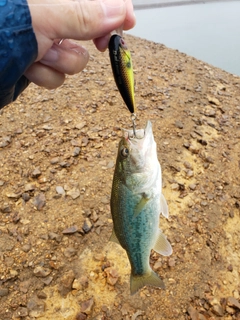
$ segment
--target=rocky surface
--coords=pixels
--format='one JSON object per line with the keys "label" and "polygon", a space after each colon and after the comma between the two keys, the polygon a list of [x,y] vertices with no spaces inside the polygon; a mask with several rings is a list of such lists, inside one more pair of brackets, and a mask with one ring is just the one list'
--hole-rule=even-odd
{"label": "rocky surface", "polygon": [[116,244],[108,242],[112,228],[109,201],[115,160],[122,127],[131,127],[130,116],[114,84],[107,52],[102,54],[96,51],[92,45],[87,43],[91,56],[88,66],[81,74],[70,77],[60,89],[49,91],[31,85],[15,103],[0,112],[0,280],[0,319],[48,320],[113,319],[199,320],[240,319],[240,179],[240,78],[164,46],[128,36],[127,41],[132,53],[136,85],[136,100],[138,108],[138,128],[143,127],[149,118],[152,122],[163,174],[163,192],[169,204],[170,218],[160,220],[161,227],[173,246],[173,255],[167,258],[153,252],[150,259],[153,269],[163,278],[166,285],[165,291],[147,287],[132,297],[129,293],[129,278],[130,268],[125,252]]}

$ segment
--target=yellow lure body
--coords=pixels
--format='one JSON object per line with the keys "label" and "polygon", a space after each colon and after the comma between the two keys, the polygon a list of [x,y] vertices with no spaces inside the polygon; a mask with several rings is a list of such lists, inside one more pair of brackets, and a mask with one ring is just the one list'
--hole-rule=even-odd
{"label": "yellow lure body", "polygon": [[130,51],[128,49],[122,37],[116,34],[111,36],[109,43],[109,52],[111,64],[112,69],[115,81],[119,91],[126,105],[131,113],[135,113],[135,109],[134,86],[134,79],[132,63]]}

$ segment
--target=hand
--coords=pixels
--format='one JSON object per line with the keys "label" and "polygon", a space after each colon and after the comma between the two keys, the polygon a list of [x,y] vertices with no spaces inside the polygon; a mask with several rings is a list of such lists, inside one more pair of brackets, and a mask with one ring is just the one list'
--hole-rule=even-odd
{"label": "hand", "polygon": [[[67,39],[82,40],[93,40],[98,50],[104,51],[107,47],[111,31],[122,26],[125,31],[133,27],[135,23],[135,19],[131,0],[76,0],[29,0],[28,2],[31,14],[33,27],[36,37],[38,45],[38,55],[35,63],[26,70],[25,75],[28,79],[38,85],[51,89],[58,87],[65,81],[65,74],[74,74],[84,70],[90,56],[84,47]],[[59,45],[58,43],[61,39],[66,39]]]}

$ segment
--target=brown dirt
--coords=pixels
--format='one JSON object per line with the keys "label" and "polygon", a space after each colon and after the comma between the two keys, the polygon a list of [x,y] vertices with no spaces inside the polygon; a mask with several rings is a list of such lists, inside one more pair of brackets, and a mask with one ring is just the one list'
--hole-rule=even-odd
{"label": "brown dirt", "polygon": [[136,84],[136,100],[138,108],[138,128],[143,127],[148,119],[152,121],[159,159],[162,167],[164,188],[163,192],[169,204],[170,220],[161,217],[161,227],[174,247],[172,257],[166,258],[152,252],[151,265],[165,281],[166,291],[146,287],[134,296],[129,295],[129,278],[130,268],[125,252],[116,244],[108,242],[112,227],[109,202],[115,160],[122,127],[131,126],[130,115],[116,89],[110,69],[108,53],[100,54],[90,43],[86,44],[92,56],[87,67],[81,74],[69,77],[60,89],[49,91],[31,85],[16,102],[2,111],[0,117],[0,260],[0,319],[65,319],[69,320],[90,319],[154,319],[159,320],[182,319],[240,319],[239,297],[240,293],[240,184],[239,180],[240,160],[240,78],[227,73],[165,46],[127,36],[127,41],[132,53]]}

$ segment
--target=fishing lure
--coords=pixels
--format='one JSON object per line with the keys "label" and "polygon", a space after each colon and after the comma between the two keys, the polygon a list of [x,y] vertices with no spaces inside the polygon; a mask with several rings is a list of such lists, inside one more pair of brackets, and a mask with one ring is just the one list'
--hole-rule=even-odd
{"label": "fishing lure", "polygon": [[119,91],[127,107],[131,113],[135,113],[134,85],[134,80],[132,63],[131,56],[130,52],[123,38],[119,34],[115,34],[111,36],[108,47],[109,47],[109,52],[111,64],[112,69],[115,81]]}

